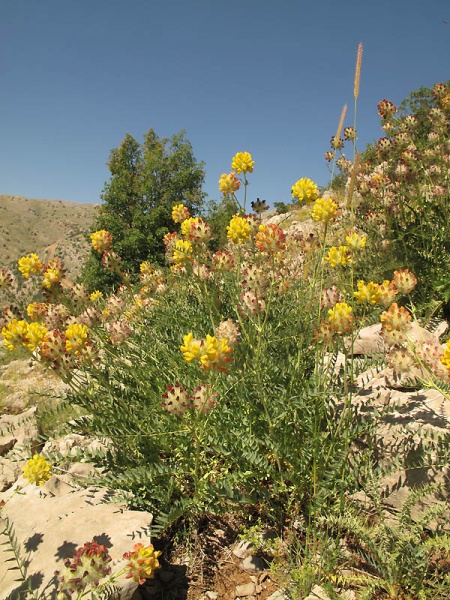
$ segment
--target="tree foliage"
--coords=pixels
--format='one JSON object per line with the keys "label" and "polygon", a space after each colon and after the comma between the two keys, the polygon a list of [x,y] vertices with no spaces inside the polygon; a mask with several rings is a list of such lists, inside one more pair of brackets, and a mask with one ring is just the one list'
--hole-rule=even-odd
{"label": "tree foliage", "polygon": [[[112,234],[114,250],[121,256],[123,269],[132,276],[139,272],[139,266],[145,260],[159,265],[164,262],[163,236],[174,228],[171,213],[174,204],[181,203],[187,206],[192,215],[200,210],[205,194],[201,191],[205,175],[204,163],[196,161],[192,148],[183,131],[169,138],[160,138],[151,128],[144,136],[144,140],[141,145],[130,134],[126,135],[119,147],[111,151],[108,164],[111,175],[110,180],[106,182],[101,197],[103,203],[94,230],[105,229]],[[99,254],[93,252],[84,269],[84,276],[90,288],[109,289],[119,282],[119,276],[102,269]]]}

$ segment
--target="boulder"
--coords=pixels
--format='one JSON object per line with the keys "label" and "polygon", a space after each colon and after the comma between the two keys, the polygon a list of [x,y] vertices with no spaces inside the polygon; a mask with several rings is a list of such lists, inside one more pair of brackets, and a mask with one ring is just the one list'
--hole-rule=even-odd
{"label": "boulder", "polygon": [[[55,598],[57,585],[54,571],[63,569],[64,559],[73,556],[74,551],[86,542],[95,539],[98,543],[106,545],[112,558],[112,571],[117,572],[126,563],[122,558],[124,552],[130,551],[135,543],[140,542],[146,545],[150,544],[152,515],[147,512],[128,510],[126,505],[116,500],[111,492],[101,487],[80,488],[68,475],[53,475],[42,487],[36,487],[20,477],[14,486],[0,496],[2,529],[3,533],[0,537],[0,600],[5,600],[11,595],[18,594],[23,587],[23,582],[17,580],[17,570],[9,570],[16,565],[4,530],[7,522],[15,535],[21,556],[28,562],[27,579],[38,593],[45,591],[45,598]],[[125,597],[131,598],[137,585],[133,589],[127,584]]]}

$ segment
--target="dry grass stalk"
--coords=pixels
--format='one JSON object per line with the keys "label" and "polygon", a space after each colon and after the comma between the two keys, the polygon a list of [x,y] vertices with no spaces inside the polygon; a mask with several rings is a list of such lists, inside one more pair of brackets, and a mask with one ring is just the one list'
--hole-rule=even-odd
{"label": "dry grass stalk", "polygon": [[358,46],[356,63],[354,83],[354,96],[355,100],[357,99],[359,94],[360,81],[360,77],[362,58],[363,46],[361,41]]}
{"label": "dry grass stalk", "polygon": [[343,109],[342,110],[340,118],[336,135],[335,139],[338,140],[339,140],[341,134],[344,121],[346,114],[347,109],[347,105],[344,105]]}
{"label": "dry grass stalk", "polygon": [[351,176],[347,192],[347,208],[351,208],[352,204],[353,192],[359,163],[360,155],[359,153],[356,153],[353,165],[352,173]]}

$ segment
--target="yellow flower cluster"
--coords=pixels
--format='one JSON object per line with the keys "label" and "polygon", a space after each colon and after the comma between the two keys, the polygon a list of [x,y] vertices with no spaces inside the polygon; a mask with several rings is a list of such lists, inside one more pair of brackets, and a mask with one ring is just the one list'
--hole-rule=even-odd
{"label": "yellow flower cluster", "polygon": [[232,194],[239,190],[240,186],[240,181],[236,176],[234,172],[227,174],[222,174],[218,182],[219,184],[219,191],[225,195]]}
{"label": "yellow flower cluster", "polygon": [[45,336],[48,332],[48,329],[40,323],[34,322],[28,323],[24,320],[13,319],[13,320],[3,327],[1,332],[4,344],[8,350],[13,351],[17,345],[21,345],[27,348],[32,352],[39,346]]}
{"label": "yellow flower cluster", "polygon": [[334,268],[338,266],[345,266],[351,263],[351,258],[348,246],[339,246],[339,248],[333,246],[329,250],[328,254],[324,258],[325,262],[329,262],[330,266]]}
{"label": "yellow flower cluster", "polygon": [[194,338],[192,332],[183,337],[183,344],[179,347],[186,361],[189,363],[195,360],[199,361],[203,370],[216,369],[221,372],[227,372],[227,365],[232,359],[231,357],[232,349],[228,344],[228,338],[222,338],[218,339],[214,336],[207,335],[205,340],[199,340]]}
{"label": "yellow flower cluster", "polygon": [[66,352],[70,354],[74,354],[77,356],[82,355],[84,351],[89,340],[88,330],[87,326],[82,324],[76,323],[69,325],[65,333],[66,339]]}
{"label": "yellow flower cluster", "polygon": [[192,332],[191,332],[183,337],[184,344],[180,348],[181,352],[182,352],[185,359],[188,363],[200,356],[201,350],[202,341],[194,338]]}
{"label": "yellow flower cluster", "polygon": [[101,254],[106,250],[112,247],[112,236],[108,231],[104,230],[100,230],[91,234],[90,238],[92,246],[95,250]]}
{"label": "yellow flower cluster", "polygon": [[417,280],[414,274],[410,273],[408,268],[401,270],[395,270],[392,282],[399,292],[400,293],[405,295],[410,293],[414,289],[417,284]]}
{"label": "yellow flower cluster", "polygon": [[90,294],[90,298],[91,302],[95,302],[101,298],[103,297],[103,293],[99,290],[96,290]]}
{"label": "yellow flower cluster", "polygon": [[411,326],[411,315],[404,307],[400,307],[394,302],[388,310],[382,313],[381,318],[382,327],[381,334],[384,340],[390,347],[405,342],[407,338],[406,335]]}
{"label": "yellow flower cluster", "polygon": [[26,464],[22,469],[24,478],[38,486],[42,486],[52,475],[51,466],[42,455],[35,454],[32,458],[28,460]]}
{"label": "yellow flower cluster", "polygon": [[365,247],[366,243],[366,239],[367,239],[365,235],[359,235],[355,232],[350,232],[346,237],[346,242],[349,248],[353,250],[359,250]]}
{"label": "yellow flower cluster", "polygon": [[211,336],[208,334],[205,341],[200,358],[202,369],[207,370],[214,368],[222,372],[227,372],[227,369],[225,365],[231,361],[231,357],[229,356],[232,352],[232,348],[228,346],[228,340],[224,338],[217,339],[215,336]]}
{"label": "yellow flower cluster", "polygon": [[358,304],[367,303],[374,305],[380,303],[382,298],[382,293],[378,284],[371,281],[366,285],[364,279],[357,282],[358,291],[353,292],[353,296],[357,299]]}
{"label": "yellow flower cluster", "polygon": [[246,218],[236,214],[231,220],[227,228],[227,238],[233,242],[239,244],[241,244],[249,239],[251,234],[251,228]]}
{"label": "yellow flower cluster", "polygon": [[191,242],[188,240],[177,240],[174,247],[173,254],[173,260],[176,265],[181,267],[184,266],[193,260],[193,248]]}
{"label": "yellow flower cluster", "polygon": [[446,345],[445,349],[444,347],[443,357],[440,359],[441,361],[449,372],[450,372],[450,340],[447,340]]}
{"label": "yellow flower cluster", "polygon": [[332,198],[318,198],[315,202],[311,215],[314,221],[321,222],[325,224],[329,222],[333,222],[338,213],[338,206]]}
{"label": "yellow flower cluster", "polygon": [[350,331],[352,326],[353,320],[353,313],[352,309],[348,304],[344,302],[337,303],[333,308],[328,310],[328,322],[331,327],[333,332],[340,334]]}
{"label": "yellow flower cluster", "polygon": [[30,319],[34,321],[38,321],[42,320],[44,314],[47,312],[48,307],[47,303],[33,302],[27,305],[27,313]]}
{"label": "yellow flower cluster", "polygon": [[441,99],[441,103],[444,109],[449,109],[450,107],[450,93],[448,93],[442,98]]}
{"label": "yellow flower cluster", "polygon": [[395,299],[397,295],[398,291],[392,282],[388,280],[384,280],[382,284],[379,285],[379,290],[381,295],[380,304],[385,307],[387,307],[391,305]]}
{"label": "yellow flower cluster", "polygon": [[238,174],[242,172],[244,173],[248,172],[252,174],[254,162],[250,153],[248,152],[239,152],[232,158],[232,169],[238,173]]}
{"label": "yellow flower cluster", "polygon": [[191,225],[196,225],[199,221],[199,217],[190,217],[182,222],[181,225],[181,231],[182,235],[187,236],[189,236],[191,229]]}
{"label": "yellow flower cluster", "polygon": [[55,259],[55,260],[50,262],[47,266],[44,273],[44,278],[42,282],[42,286],[50,290],[54,286],[60,282],[64,275],[64,269],[59,260]]}
{"label": "yellow flower cluster", "polygon": [[301,178],[296,182],[292,188],[292,196],[298,199],[299,202],[304,201],[308,203],[312,202],[317,199],[318,195],[318,187],[311,179],[307,178]]}
{"label": "yellow flower cluster", "polygon": [[255,247],[261,252],[265,252],[269,254],[275,254],[285,249],[285,235],[281,228],[272,223],[259,225],[259,230],[255,237]]}
{"label": "yellow flower cluster", "polygon": [[123,558],[129,561],[127,564],[128,572],[125,578],[131,578],[140,585],[144,584],[146,579],[153,579],[155,570],[160,568],[160,564],[157,558],[161,555],[161,551],[155,551],[153,545],[151,544],[145,547],[142,543],[136,543],[133,547],[133,551],[131,552],[124,553]]}
{"label": "yellow flower cluster", "polygon": [[179,204],[174,206],[172,210],[172,218],[175,223],[181,223],[187,219],[189,219],[190,215],[189,210],[181,203]]}
{"label": "yellow flower cluster", "polygon": [[21,257],[18,262],[18,266],[19,270],[24,278],[29,278],[33,274],[39,273],[43,269],[43,265],[36,253],[32,253],[27,256]]}

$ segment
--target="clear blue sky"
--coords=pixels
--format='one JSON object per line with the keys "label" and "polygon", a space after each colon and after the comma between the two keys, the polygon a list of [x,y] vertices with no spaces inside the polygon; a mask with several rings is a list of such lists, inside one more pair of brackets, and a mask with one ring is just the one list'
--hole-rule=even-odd
{"label": "clear blue sky", "polygon": [[376,105],[383,97],[398,103],[412,91],[450,78],[450,0],[325,0],[308,2],[299,0],[0,0],[0,193],[96,203],[109,174],[106,164],[111,149],[117,147],[127,132],[142,142],[142,134],[152,127],[161,136],[170,136],[184,128],[198,159],[206,162],[206,191],[211,199],[220,199],[216,183],[221,173],[231,171],[231,157],[238,151],[250,151],[255,161],[248,197],[289,202],[291,185],[301,177],[310,177],[323,186],[330,178],[323,156],[336,129],[343,104],[348,104],[346,125],[353,125],[353,83],[357,43],[365,45],[357,119],[360,149],[382,135]]}

